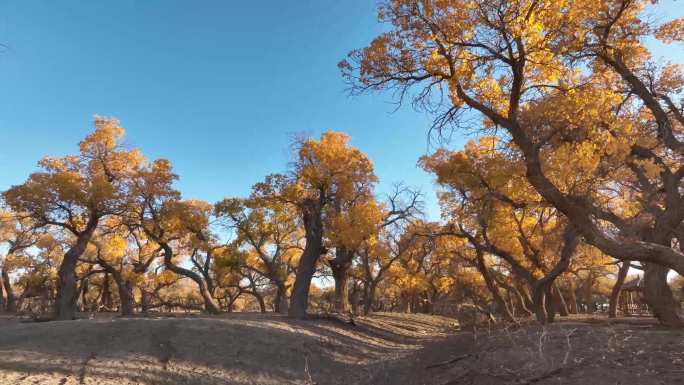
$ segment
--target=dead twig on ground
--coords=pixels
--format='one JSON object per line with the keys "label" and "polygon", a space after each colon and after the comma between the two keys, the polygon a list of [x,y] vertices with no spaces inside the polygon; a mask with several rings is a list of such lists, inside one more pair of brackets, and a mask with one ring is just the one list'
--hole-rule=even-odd
{"label": "dead twig on ground", "polygon": [[446,361],[441,362],[433,364],[426,366],[426,369],[431,369],[449,365],[456,363],[464,359],[468,358],[472,356],[472,354],[463,354],[465,355],[460,355]]}
{"label": "dead twig on ground", "polygon": [[538,383],[544,380],[557,375],[564,371],[568,367],[563,366],[548,371],[537,376],[515,383],[518,385],[528,385]]}

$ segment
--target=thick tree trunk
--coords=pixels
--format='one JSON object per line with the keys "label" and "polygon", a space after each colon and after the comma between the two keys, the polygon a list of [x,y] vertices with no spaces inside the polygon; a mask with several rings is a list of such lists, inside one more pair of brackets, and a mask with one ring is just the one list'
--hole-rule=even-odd
{"label": "thick tree trunk", "polygon": [[304,252],[301,257],[294,284],[290,301],[290,306],[288,312],[288,316],[300,319],[305,319],[308,306],[308,300],[311,281],[315,271],[316,263],[320,255],[321,242],[308,240]]}
{"label": "thick tree trunk", "polygon": [[[17,303],[16,298],[7,269],[3,266],[1,274],[2,280],[2,284],[4,288],[6,295],[5,310],[10,313],[13,313],[17,311]],[[0,291],[0,297],[2,296],[1,289]]]}
{"label": "thick tree trunk", "polygon": [[146,314],[149,312],[150,308],[150,303],[151,295],[146,290],[141,288],[140,290],[141,298],[140,296],[141,308],[141,312]]}
{"label": "thick tree trunk", "polygon": [[556,311],[556,305],[553,294],[553,283],[544,286],[545,293],[544,298],[544,304],[546,312],[546,322],[550,324],[555,321]]}
{"label": "thick tree trunk", "polygon": [[96,215],[92,215],[89,220],[84,231],[79,234],[75,243],[65,254],[58,272],[57,290],[57,294],[54,306],[54,316],[56,320],[73,320],[76,316],[76,302],[78,294],[75,269],[79,258],[82,256],[99,222],[99,217]]}
{"label": "thick tree trunk", "polygon": [[363,293],[363,310],[362,310],[364,315],[368,315],[372,306],[371,303],[370,285],[368,282],[364,282]]}
{"label": "thick tree trunk", "polygon": [[334,300],[334,306],[336,311],[340,313],[346,313],[350,311],[349,296],[349,278],[348,273],[353,261],[354,252],[345,247],[336,247],[336,256],[330,263],[330,265],[335,285]]}
{"label": "thick tree trunk", "polygon": [[121,304],[121,316],[129,316],[134,314],[135,308],[135,303],[133,295],[133,286],[131,281],[126,281],[122,288],[119,288],[119,293]]}
{"label": "thick tree trunk", "polygon": [[[106,275],[111,275],[116,283],[116,286],[119,290],[119,300],[121,303],[121,307],[120,311],[122,316],[128,316],[133,315],[135,308],[135,300],[133,297],[133,281],[124,279],[124,277],[119,270],[117,270],[105,260],[100,258],[97,262],[106,270],[105,276],[106,286],[109,293],[109,281]],[[109,295],[111,303],[111,292]],[[109,308],[113,307],[110,303]]]}
{"label": "thick tree trunk", "polygon": [[532,301],[532,309],[535,315],[536,320],[541,324],[547,324],[547,319],[545,302],[545,290],[544,285],[538,284],[533,288]]}
{"label": "thick tree trunk", "polygon": [[103,280],[103,287],[100,300],[100,306],[104,308],[107,312],[113,308],[113,302],[110,284],[109,273],[105,272]]}
{"label": "thick tree trunk", "polygon": [[350,308],[349,301],[349,290],[348,267],[347,265],[339,265],[333,261],[331,264],[331,268],[335,286],[334,299],[334,307],[337,312],[342,313],[348,312]]}
{"label": "thick tree trunk", "polygon": [[283,283],[277,283],[276,296],[274,302],[274,309],[276,313],[287,314],[288,310],[289,304],[287,296],[287,290]]}
{"label": "thick tree trunk", "polygon": [[532,298],[533,302],[533,309],[535,317],[540,324],[546,324],[555,322],[556,306],[553,296],[553,282],[547,282],[539,281],[534,285]]}
{"label": "thick tree trunk", "polygon": [[322,215],[321,211],[322,207],[322,203],[308,199],[302,203],[301,207],[303,215],[306,238],[306,243],[305,248],[300,258],[300,261],[291,295],[290,306],[288,310],[288,315],[294,318],[305,319],[307,315],[308,301],[311,281],[314,274],[316,265],[323,250],[323,232]]}
{"label": "thick tree trunk", "polygon": [[257,290],[252,290],[251,293],[254,296],[257,301],[261,313],[266,313],[266,305],[263,296],[256,291]]}
{"label": "thick tree trunk", "polygon": [[678,316],[678,307],[674,299],[672,291],[667,281],[667,276],[670,269],[664,266],[649,263],[644,265],[644,297],[654,314],[663,325],[670,327],[675,327],[680,328],[684,327],[684,321]]}
{"label": "thick tree trunk", "polygon": [[74,320],[76,315],[75,300],[77,294],[76,283],[75,268],[78,257],[74,251],[73,253],[74,247],[68,252],[66,253],[58,273],[59,277],[58,282],[58,291],[57,298],[55,302],[55,320]]}
{"label": "thick tree trunk", "polygon": [[211,314],[220,314],[220,309],[216,303],[214,299],[203,280],[197,279],[195,281],[199,288],[200,292],[203,299],[205,311]]}
{"label": "thick tree trunk", "polygon": [[617,318],[617,311],[618,303],[624,282],[627,276],[631,262],[632,261],[623,261],[619,269],[616,281],[612,288],[609,305],[609,318]]}
{"label": "thick tree trunk", "polygon": [[117,284],[119,291],[119,296],[121,304],[120,312],[122,316],[130,316],[134,314],[135,304],[133,293],[133,282],[129,280],[117,280]]}
{"label": "thick tree trunk", "polygon": [[374,310],[375,295],[378,283],[378,281],[373,281],[369,284],[367,292],[364,288],[364,305],[363,309],[364,315],[368,315],[372,311]]}

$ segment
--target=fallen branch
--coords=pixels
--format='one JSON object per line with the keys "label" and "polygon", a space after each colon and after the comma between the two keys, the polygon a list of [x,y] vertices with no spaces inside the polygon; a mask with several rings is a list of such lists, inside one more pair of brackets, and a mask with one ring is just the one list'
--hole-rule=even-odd
{"label": "fallen branch", "polygon": [[521,385],[528,385],[537,383],[549,378],[555,376],[559,374],[567,368],[567,367],[563,366],[546,372],[538,376],[533,377],[526,380],[522,380],[524,381],[517,384]]}
{"label": "fallen branch", "polygon": [[465,354],[463,355],[457,356],[447,361],[437,363],[426,366],[426,369],[431,369],[444,366],[450,365],[458,362],[471,356],[471,354]]}

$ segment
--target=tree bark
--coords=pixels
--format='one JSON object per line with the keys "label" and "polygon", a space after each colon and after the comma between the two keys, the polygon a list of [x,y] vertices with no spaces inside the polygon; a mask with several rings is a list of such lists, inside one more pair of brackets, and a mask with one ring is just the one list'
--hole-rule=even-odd
{"label": "tree bark", "polygon": [[334,309],[340,313],[345,313],[349,311],[350,308],[348,292],[349,294],[349,283],[347,271],[348,267],[344,265],[340,265],[332,261],[331,266],[332,273],[334,280]]}
{"label": "tree bark", "polygon": [[[121,316],[129,316],[134,314],[135,304],[133,293],[133,281],[125,279],[122,273],[104,259],[98,257],[98,263],[106,270],[105,278],[106,280],[108,275],[111,275],[117,285],[121,307],[120,307]],[[109,284],[107,280],[107,288],[109,288]],[[111,294],[109,294],[109,295],[111,299]]]}
{"label": "tree bark", "polygon": [[541,324],[546,324],[548,321],[546,311],[546,294],[544,284],[539,283],[533,288],[532,299],[532,305],[536,320]]}
{"label": "tree bark", "polygon": [[76,281],[76,275],[75,270],[78,260],[85,251],[88,244],[99,222],[99,217],[93,213],[88,222],[84,231],[78,234],[75,244],[66,252],[64,256],[58,272],[57,290],[57,294],[54,306],[54,318],[57,320],[73,320],[76,316],[76,302],[78,293]]}
{"label": "tree bark", "polygon": [[89,277],[84,277],[82,283],[81,282],[80,295],[80,307],[82,312],[88,312],[87,294],[89,287]]}
{"label": "tree bark", "polygon": [[266,305],[263,296],[256,291],[257,290],[252,290],[251,293],[254,296],[258,303],[260,310],[261,313],[266,313]]}
{"label": "tree bark", "polygon": [[[2,280],[2,285],[4,286],[4,290],[6,294],[5,310],[9,313],[13,313],[17,311],[17,302],[8,272],[4,265],[3,266],[1,274]],[[0,297],[3,295],[0,289]]]}
{"label": "tree bark", "polygon": [[576,288],[574,278],[568,280],[569,300],[570,313],[573,314],[578,314],[579,312],[576,295]]}
{"label": "tree bark", "polygon": [[103,280],[103,287],[100,300],[100,306],[104,307],[105,310],[111,310],[113,307],[113,302],[110,284],[109,273],[105,272]]}
{"label": "tree bark", "polygon": [[287,296],[287,290],[283,283],[277,283],[276,296],[274,303],[274,309],[276,313],[284,314],[288,313],[289,302]]}
{"label": "tree bark", "polygon": [[569,315],[569,311],[567,303],[563,294],[558,285],[554,284],[553,287],[554,296],[554,300],[557,304],[557,308],[558,312],[562,317],[566,317]]}
{"label": "tree bark", "polygon": [[378,281],[371,281],[368,286],[367,293],[364,287],[364,307],[363,309],[364,315],[368,315],[374,309],[373,305],[374,305],[376,289],[377,289]]}
{"label": "tree bark", "polygon": [[308,301],[311,281],[315,271],[316,264],[323,250],[323,242],[322,206],[323,196],[318,203],[309,198],[303,202],[301,206],[304,222],[306,243],[305,248],[301,256],[292,292],[288,314],[292,318],[305,319],[307,315]]}
{"label": "tree bark", "polygon": [[546,312],[546,323],[552,323],[555,321],[556,311],[556,305],[553,294],[553,283],[544,285],[544,304]]}
{"label": "tree bark", "polygon": [[350,311],[349,296],[349,278],[348,273],[352,263],[354,252],[345,247],[336,247],[336,256],[330,263],[330,265],[335,285],[334,300],[334,306],[336,311],[340,313],[346,313]]}
{"label": "tree bark", "polygon": [[146,290],[142,288],[140,289],[141,299],[140,298],[141,306],[141,312],[146,314],[149,312],[150,308],[150,300],[151,294],[146,291]]}
{"label": "tree bark", "polygon": [[121,305],[120,311],[122,316],[129,316],[134,314],[135,304],[133,293],[133,282],[129,280],[123,280],[120,285],[117,280],[117,285],[119,289],[119,294]]}
{"label": "tree bark", "polygon": [[678,314],[678,307],[674,299],[672,291],[667,282],[667,276],[670,269],[664,266],[649,263],[644,265],[644,297],[654,314],[664,326],[680,328],[684,327],[684,323]]}
{"label": "tree bark", "polygon": [[619,298],[622,290],[622,287],[627,276],[631,262],[632,261],[623,261],[619,269],[616,281],[612,289],[610,298],[609,307],[609,318],[617,318],[617,310]]}

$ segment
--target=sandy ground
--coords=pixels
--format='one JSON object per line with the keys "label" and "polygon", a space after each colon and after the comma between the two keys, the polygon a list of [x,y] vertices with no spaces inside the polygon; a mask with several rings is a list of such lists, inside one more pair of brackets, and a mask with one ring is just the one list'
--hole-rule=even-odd
{"label": "sandy ground", "polygon": [[609,321],[597,319],[569,319],[544,328],[533,324],[504,330],[455,330],[457,324],[452,319],[425,315],[382,314],[356,319],[356,328],[331,320],[294,321],[271,314],[230,314],[213,317],[195,316],[121,318],[110,316],[63,322],[23,323],[10,317],[0,317],[0,384],[320,384],[370,385],[411,384],[474,384],[481,385],[526,384],[637,385],[684,384],[684,332],[661,329],[651,319]]}
{"label": "sandy ground", "polygon": [[0,320],[0,384],[211,384],[354,384],[367,382],[384,363],[400,360],[428,343],[444,337],[455,328],[454,320],[440,317],[413,315],[390,315],[382,314],[356,319],[357,327],[329,320],[295,321],[271,314],[229,314],[214,317],[198,316],[136,318],[103,317],[60,322],[26,323],[6,317]]}
{"label": "sandy ground", "polygon": [[[377,377],[373,384],[505,385],[659,385],[684,384],[684,332],[662,328],[651,318],[629,318],[613,320],[602,318],[568,318],[546,327],[530,323],[524,326],[501,330],[481,330],[459,333],[440,341],[430,343],[423,349],[396,362],[384,372],[387,377]],[[407,378],[405,382],[397,382],[401,378]]]}

